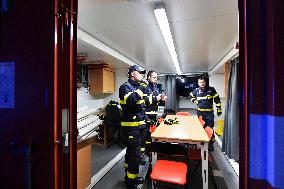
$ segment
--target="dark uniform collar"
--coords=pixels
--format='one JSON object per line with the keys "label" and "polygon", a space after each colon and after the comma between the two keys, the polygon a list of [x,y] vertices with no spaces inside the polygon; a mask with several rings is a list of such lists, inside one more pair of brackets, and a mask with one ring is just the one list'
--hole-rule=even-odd
{"label": "dark uniform collar", "polygon": [[128,82],[136,86],[139,85],[139,82],[137,82],[131,79],[128,79]]}
{"label": "dark uniform collar", "polygon": [[203,88],[199,87],[199,91],[206,92],[209,90],[210,90],[210,86],[206,86],[206,87],[202,89]]}
{"label": "dark uniform collar", "polygon": [[149,86],[152,88],[154,88],[156,85],[156,83],[149,82]]}
{"label": "dark uniform collar", "polygon": [[199,90],[199,94],[201,94],[207,91],[207,88],[206,87],[204,88],[199,87],[198,90],[199,88],[198,92]]}

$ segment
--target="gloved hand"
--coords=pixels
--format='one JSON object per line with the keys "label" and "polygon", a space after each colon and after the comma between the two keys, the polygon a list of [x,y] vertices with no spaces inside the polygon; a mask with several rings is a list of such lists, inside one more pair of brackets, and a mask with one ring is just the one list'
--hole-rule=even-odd
{"label": "gloved hand", "polygon": [[191,101],[195,104],[198,104],[198,101],[196,100]]}
{"label": "gloved hand", "polygon": [[139,85],[143,88],[147,88],[148,84],[147,80],[143,79],[142,79],[139,84],[141,84]]}
{"label": "gloved hand", "polygon": [[146,124],[151,125],[155,125],[156,124],[155,121],[154,121],[150,119],[146,116],[145,118]]}
{"label": "gloved hand", "polygon": [[217,116],[220,116],[222,114],[222,110],[220,109],[218,109],[217,112]]}
{"label": "gloved hand", "polygon": [[146,120],[146,122],[150,125],[155,125],[155,121],[154,121],[150,119]]}
{"label": "gloved hand", "polygon": [[145,88],[147,88],[147,85],[145,83],[141,82],[139,83],[140,85],[140,87]]}

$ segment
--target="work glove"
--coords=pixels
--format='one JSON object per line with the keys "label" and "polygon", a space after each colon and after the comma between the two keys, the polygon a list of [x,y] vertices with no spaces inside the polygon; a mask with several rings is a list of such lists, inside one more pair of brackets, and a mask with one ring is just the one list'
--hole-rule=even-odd
{"label": "work glove", "polygon": [[150,125],[155,125],[155,121],[151,120],[152,119],[148,119],[147,121],[146,119],[146,123]]}
{"label": "work glove", "polygon": [[179,124],[179,120],[176,118],[174,119],[168,119],[163,122],[167,125]]}
{"label": "work glove", "polygon": [[195,104],[198,104],[198,101],[196,100],[191,101]]}
{"label": "work glove", "polygon": [[148,118],[149,117],[145,115],[145,121],[147,125],[155,125],[156,124],[154,120],[153,122],[153,120]]}
{"label": "work glove", "polygon": [[142,79],[139,84],[141,84],[139,85],[143,88],[147,88],[148,84],[147,80]]}
{"label": "work glove", "polygon": [[144,83],[143,82],[139,83],[140,85],[140,87],[145,88],[147,88],[147,85]]}
{"label": "work glove", "polygon": [[221,109],[217,109],[217,116],[220,116],[222,114],[222,110]]}

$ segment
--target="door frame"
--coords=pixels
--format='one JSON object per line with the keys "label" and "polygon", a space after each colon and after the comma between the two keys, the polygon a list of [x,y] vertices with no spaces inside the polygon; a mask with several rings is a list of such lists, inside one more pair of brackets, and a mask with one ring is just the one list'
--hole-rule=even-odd
{"label": "door frame", "polygon": [[248,156],[249,158],[248,149],[248,115],[249,91],[248,87],[249,79],[248,74],[247,49],[247,24],[246,20],[247,16],[246,7],[246,0],[238,0],[239,10],[239,24],[240,28],[239,33],[239,41],[240,46],[239,53],[240,58],[239,73],[239,80],[240,90],[239,92],[240,96],[240,100],[239,107],[240,105],[239,119],[240,127],[239,134],[240,138],[239,149],[239,158],[240,156],[239,168],[240,172],[239,177],[239,188],[248,189]]}
{"label": "door frame", "polygon": [[[54,136],[53,140],[54,148],[54,188],[57,189],[65,188],[76,189],[77,185],[77,125],[77,71],[77,27],[78,0],[69,0],[65,1],[61,0],[55,0],[54,3],[54,57],[54,120]],[[63,108],[69,110],[69,142],[69,151],[66,157],[63,153],[62,142],[62,114],[61,112]],[[62,100],[62,85],[67,95],[68,100]],[[66,83],[62,82],[63,79]]]}

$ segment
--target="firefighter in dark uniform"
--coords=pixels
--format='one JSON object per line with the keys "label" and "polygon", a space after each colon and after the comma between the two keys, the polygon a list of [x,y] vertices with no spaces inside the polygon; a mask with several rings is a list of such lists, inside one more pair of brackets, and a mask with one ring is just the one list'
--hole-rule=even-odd
{"label": "firefighter in dark uniform", "polygon": [[150,97],[152,97],[152,103],[146,106],[145,110],[148,117],[150,119],[155,122],[157,121],[158,104],[162,101],[166,101],[167,97],[167,96],[159,94],[159,90],[157,87],[157,74],[156,72],[151,70],[152,71],[149,71],[147,75],[148,85],[146,91],[147,95]]}
{"label": "firefighter in dark uniform", "polygon": [[[215,102],[217,109],[217,114],[219,117],[222,113],[220,98],[214,87],[212,87],[208,86],[207,78],[203,76],[202,77],[198,79],[198,82],[199,88],[197,88],[192,92],[190,93],[191,101],[196,104],[197,104],[197,115],[202,117],[205,123],[204,127],[208,126],[212,128],[214,127],[214,114],[213,101]],[[213,144],[215,140],[214,134],[213,132],[213,136],[209,144],[209,151],[213,151],[214,149]]]}
{"label": "firefighter in dark uniform", "polygon": [[[149,130],[150,129],[150,125],[155,124],[156,124],[157,120],[158,104],[162,101],[166,101],[167,97],[168,96],[162,95],[160,95],[157,86],[157,73],[154,71],[152,70],[148,72],[147,77],[147,85],[145,86],[144,95],[147,96],[150,101],[149,103],[146,99],[146,106],[145,110],[148,120],[146,124],[147,124],[147,132],[145,138],[145,143],[146,150],[147,152],[147,147],[151,142],[151,134]],[[143,149],[144,151],[145,149],[145,148]]]}
{"label": "firefighter in dark uniform", "polygon": [[144,183],[144,179],[142,177],[138,177],[139,171],[139,164],[141,160],[141,145],[146,128],[145,119],[145,105],[144,94],[140,88],[140,83],[146,71],[140,67],[136,65],[130,67],[129,72],[128,71],[129,77],[128,82],[126,82],[120,86],[119,90],[119,94],[120,102],[122,110],[121,131],[122,136],[124,141],[127,148],[125,158],[125,169],[126,173],[125,180],[126,188],[133,189],[137,188],[137,185]]}

